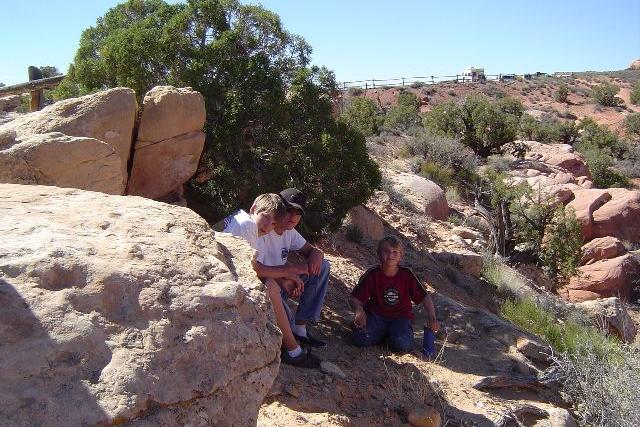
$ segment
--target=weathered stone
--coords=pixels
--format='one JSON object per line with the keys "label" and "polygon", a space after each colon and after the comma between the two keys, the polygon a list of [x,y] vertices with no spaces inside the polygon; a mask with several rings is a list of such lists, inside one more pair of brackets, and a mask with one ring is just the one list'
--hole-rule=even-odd
{"label": "weathered stone", "polygon": [[590,240],[593,236],[593,213],[611,199],[611,195],[607,190],[593,189],[582,189],[574,191],[575,198],[569,203],[568,202],[567,207],[574,210],[576,218],[581,226],[582,236],[584,241]]}
{"label": "weathered stone", "polygon": [[[268,320],[261,304],[267,304],[251,265],[252,251],[241,241],[212,233],[207,223],[190,210],[136,197],[109,196],[101,193],[51,187],[0,184],[0,288],[0,378],[0,424],[64,426],[77,425],[256,425],[257,411],[278,372],[280,334]],[[261,294],[259,306],[253,296]]]}
{"label": "weathered stone", "polygon": [[145,145],[146,142],[157,142],[202,129],[206,117],[204,99],[200,93],[189,88],[176,88],[172,86],[155,86],[144,96],[143,107],[138,134],[138,144]]}
{"label": "weathered stone", "polygon": [[134,90],[126,88],[114,88],[78,98],[71,98],[57,102],[39,111],[27,114],[1,126],[0,129],[13,129],[19,138],[34,134],[42,134],[52,132],[60,132],[70,136],[94,138],[112,146],[120,159],[122,185],[126,185],[127,175],[127,165],[130,153],[134,124],[137,112],[137,107]]}
{"label": "weathered stone", "polygon": [[443,220],[447,218],[449,212],[449,208],[444,190],[433,182],[417,175],[407,173],[392,171],[387,172],[388,177],[393,184],[393,189],[402,195],[417,211],[423,212],[428,216],[434,219]]}
{"label": "weathered stone", "polygon": [[616,297],[587,301],[575,304],[576,307],[584,312],[593,320],[595,324],[600,326],[605,330],[607,330],[620,338],[625,342],[630,343],[634,341],[637,331],[635,324],[629,315],[623,303]]}
{"label": "weathered stone", "polygon": [[473,241],[482,239],[483,235],[479,232],[470,228],[461,226],[455,226],[451,231],[451,233],[459,236],[465,239],[469,239]]}
{"label": "weathered stone", "polygon": [[18,140],[9,141],[11,135],[16,136],[12,131],[3,130],[0,139],[0,183],[36,184],[76,188],[112,194],[124,194],[124,188],[119,157],[111,146],[97,139],[69,136],[58,132],[25,136]]}
{"label": "weathered stone", "polygon": [[131,174],[126,193],[156,199],[167,198],[170,193],[174,193],[195,173],[204,145],[205,136],[202,130],[206,118],[204,100],[201,94],[188,88],[177,88],[170,86],[157,86],[145,95],[137,142],[135,142]]}
{"label": "weathered stone", "polygon": [[572,416],[566,409],[557,407],[549,407],[545,409],[548,413],[548,417],[543,419],[537,420],[533,426],[534,427],[577,427],[577,424],[575,420]]}
{"label": "weathered stone", "polygon": [[441,416],[438,410],[432,407],[419,407],[411,410],[408,415],[407,420],[411,426],[418,427],[441,427]]}
{"label": "weathered stone", "polygon": [[593,212],[593,237],[615,236],[619,239],[635,243],[640,242],[640,190],[630,190],[619,188],[610,188],[606,190],[611,196],[611,200],[600,207]]}
{"label": "weathered stone", "polygon": [[331,375],[342,379],[346,378],[346,375],[339,367],[332,363],[327,361],[322,361],[320,364],[320,369],[323,373]]}
{"label": "weathered stone", "polygon": [[481,255],[470,252],[461,252],[457,253],[451,252],[431,252],[432,255],[436,261],[449,265],[467,274],[477,277],[481,276],[483,265],[483,259]]}
{"label": "weathered stone", "polygon": [[201,131],[196,131],[152,144],[141,146],[137,145],[134,155],[130,178],[127,189],[127,194],[141,196],[153,199],[164,197],[168,194],[176,191],[177,187],[181,186],[195,173],[204,145],[205,134]]}
{"label": "weathered stone", "polygon": [[575,153],[572,146],[565,144],[544,144],[533,141],[523,141],[529,146],[529,150],[524,158],[538,160],[550,165],[561,167],[576,177],[583,176],[590,178],[590,172],[583,158],[579,154]]}
{"label": "weathered stone", "polygon": [[518,352],[519,352],[529,359],[536,362],[549,363],[550,361],[550,356],[552,352],[551,348],[543,343],[535,341],[530,338],[526,337],[521,337],[517,339],[516,348]]}
{"label": "weathered stone", "polygon": [[580,262],[581,265],[590,264],[596,261],[613,258],[624,255],[627,251],[622,242],[614,237],[609,236],[605,237],[597,238],[583,245],[582,250],[583,256]]}
{"label": "weathered stone", "polygon": [[640,276],[640,266],[630,254],[626,254],[615,258],[602,260],[587,265],[579,266],[577,275],[571,278],[568,285],[562,288],[559,292],[564,298],[571,302],[580,302],[600,298],[618,296],[626,301],[630,298],[633,281]]}
{"label": "weathered stone", "polygon": [[377,241],[384,237],[384,226],[382,220],[377,214],[366,207],[361,205],[357,205],[348,212],[347,220],[347,224],[357,227],[362,232],[363,236],[371,240]]}
{"label": "weathered stone", "polygon": [[8,96],[0,97],[0,111],[13,111],[17,109],[20,105],[21,97],[20,95],[10,95]]}

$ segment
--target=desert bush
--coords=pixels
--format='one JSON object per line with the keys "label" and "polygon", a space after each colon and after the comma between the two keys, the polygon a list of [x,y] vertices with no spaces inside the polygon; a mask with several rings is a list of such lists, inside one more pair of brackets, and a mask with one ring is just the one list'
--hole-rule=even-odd
{"label": "desert bush", "polygon": [[624,121],[624,126],[626,134],[630,137],[636,139],[640,139],[640,113],[634,113],[626,117]]}
{"label": "desert bush", "polygon": [[562,385],[562,390],[572,403],[580,425],[591,426],[610,426],[621,427],[640,425],[640,356],[638,351],[628,346],[612,346],[606,351],[602,351],[597,340],[595,344],[586,340],[580,340],[573,353],[563,353],[553,356],[553,364],[549,371]]}
{"label": "desert bush", "polygon": [[584,157],[592,176],[592,181],[595,187],[603,189],[614,187],[620,187],[627,188],[631,185],[627,176],[622,172],[614,169],[615,161],[608,151],[595,145],[580,143],[578,150]]}
{"label": "desert bush", "polygon": [[359,131],[365,136],[376,134],[378,129],[376,120],[377,110],[375,103],[371,99],[364,97],[355,97],[350,100],[349,106],[345,110],[341,116],[341,120]]}
{"label": "desert bush", "polygon": [[452,224],[457,226],[462,225],[464,220],[460,216],[456,215],[449,215],[446,219],[446,221]]}
{"label": "desert bush", "polygon": [[574,120],[569,120],[565,121],[561,120],[556,122],[555,127],[555,134],[559,141],[563,143],[573,145],[577,139],[579,135],[578,128]]}
{"label": "desert bush", "polygon": [[540,252],[540,256],[541,262],[549,276],[553,279],[555,284],[559,284],[567,283],[572,276],[576,274],[582,255],[581,247],[583,243],[580,223],[577,220],[573,211],[562,206],[556,208],[551,222],[546,226]]}
{"label": "desert bush", "polygon": [[[183,3],[169,4],[161,0],[129,0],[110,9],[96,24],[83,32],[74,61],[74,74],[68,77],[70,85],[89,91],[118,86],[132,87],[139,99],[153,86],[165,84],[191,87],[204,95],[206,109],[205,144],[196,175],[187,186],[188,198],[197,202],[201,214],[213,223],[240,206],[248,206],[257,194],[295,186],[309,195],[309,212],[300,228],[312,239],[324,232],[337,229],[349,208],[366,200],[381,181],[378,167],[368,156],[362,134],[332,117],[331,95],[337,90],[334,74],[325,68],[309,67],[311,47],[301,38],[286,31],[277,15],[259,6],[245,5],[235,0],[193,0]],[[342,191],[326,191],[338,187]]]}
{"label": "desert bush", "polygon": [[501,259],[491,254],[484,254],[483,259],[483,266],[481,275],[484,280],[495,287],[501,295],[511,298],[516,296],[520,288],[529,286],[525,279],[516,271],[510,267]]}
{"label": "desert bush", "polygon": [[616,158],[622,158],[627,148],[627,146],[613,133],[603,126],[598,125],[592,118],[585,118],[579,123],[578,128],[580,134],[578,148],[578,152],[579,150],[594,146],[604,151],[608,154]]}
{"label": "desert bush", "polygon": [[631,92],[630,95],[630,102],[635,105],[636,105],[640,104],[640,81],[638,81],[633,87]]}
{"label": "desert bush", "polygon": [[450,167],[433,162],[427,161],[421,164],[420,171],[420,175],[434,182],[440,186],[440,187],[445,188],[455,185],[454,175],[454,171]]}
{"label": "desert bush", "polygon": [[364,92],[364,90],[358,87],[350,87],[347,92],[351,96],[361,96]]}
{"label": "desert bush", "polygon": [[410,84],[410,87],[416,89],[421,88],[426,85],[426,83],[421,81],[415,81]]}
{"label": "desert bush", "polygon": [[555,93],[554,99],[558,102],[565,103],[567,103],[568,100],[569,90],[568,86],[565,84],[561,84],[558,88]]}
{"label": "desert bush", "polygon": [[520,119],[518,131],[518,136],[522,139],[548,143],[555,141],[559,138],[555,122],[548,119],[546,120],[539,120],[528,114],[523,114]]}
{"label": "desert bush", "polygon": [[421,118],[418,111],[420,103],[416,95],[408,91],[406,92],[401,92],[398,96],[398,104],[389,109],[384,120],[384,126],[391,129],[397,129],[405,131],[413,127],[420,126],[421,124]]}
{"label": "desert bush", "polygon": [[618,86],[612,83],[604,82],[600,84],[593,87],[591,91],[591,97],[600,105],[605,106],[614,107],[624,102],[616,96],[620,90]]}
{"label": "desert bush", "polygon": [[615,167],[624,175],[631,178],[640,178],[640,144],[630,142],[627,144],[627,148],[624,155],[622,160],[615,161]]}
{"label": "desert bush", "polygon": [[520,118],[517,114],[517,104],[509,101],[499,103],[493,102],[484,96],[472,94],[466,97],[463,105],[458,105],[452,102],[443,103],[433,108],[425,117],[424,126],[434,134],[458,139],[481,157],[485,158],[492,154],[501,154],[504,150],[504,146],[515,139]]}

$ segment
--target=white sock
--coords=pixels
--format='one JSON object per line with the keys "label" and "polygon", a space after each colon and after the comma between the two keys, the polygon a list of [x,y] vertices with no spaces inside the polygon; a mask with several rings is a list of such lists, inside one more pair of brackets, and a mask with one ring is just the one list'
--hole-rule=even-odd
{"label": "white sock", "polygon": [[294,326],[293,324],[293,333],[297,335],[297,336],[306,337],[307,335],[306,325],[299,325],[295,324]]}
{"label": "white sock", "polygon": [[302,354],[302,350],[300,346],[299,346],[294,349],[295,350],[287,351],[290,357],[294,358]]}

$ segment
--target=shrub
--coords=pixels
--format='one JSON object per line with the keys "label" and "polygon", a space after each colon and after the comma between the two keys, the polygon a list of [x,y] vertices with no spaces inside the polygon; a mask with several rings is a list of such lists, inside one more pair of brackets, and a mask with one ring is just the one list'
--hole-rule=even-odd
{"label": "shrub", "polygon": [[416,89],[421,88],[426,85],[426,83],[421,81],[415,81],[410,84],[410,87]]}
{"label": "shrub", "polygon": [[516,136],[520,117],[517,113],[517,104],[510,101],[500,103],[492,102],[487,97],[473,94],[466,97],[463,106],[450,102],[435,106],[425,117],[424,123],[425,127],[435,134],[455,138],[459,138],[462,143],[470,148],[481,157],[485,158],[492,154],[501,154],[504,150],[504,146],[514,140]]}
{"label": "shrub", "polygon": [[541,261],[549,275],[554,281],[557,284],[567,283],[570,277],[576,274],[582,255],[582,236],[581,227],[573,211],[565,209],[564,206],[559,206],[555,211],[551,222],[545,227],[544,236],[541,247],[540,256]]}
{"label": "shrub", "polygon": [[557,102],[566,103],[567,103],[568,99],[569,91],[568,86],[565,84],[561,84],[555,93],[554,97]]}
{"label": "shrub", "polygon": [[619,91],[619,87],[612,83],[604,82],[592,88],[591,92],[591,96],[599,105],[606,106],[614,107],[624,102],[616,96]]}
{"label": "shrub", "polygon": [[374,134],[378,131],[376,119],[377,110],[375,104],[371,99],[364,97],[355,97],[352,98],[348,107],[341,116],[341,118],[344,122],[361,132],[364,136],[369,136]]}
{"label": "shrub", "polygon": [[630,101],[632,104],[636,105],[640,104],[640,81],[638,81],[634,85],[630,94]]}
{"label": "shrub", "polygon": [[608,151],[595,145],[581,143],[578,147],[578,151],[583,155],[591,173],[594,186],[602,189],[614,187],[620,187],[627,188],[631,186],[628,177],[622,173],[613,169],[615,162],[613,158],[609,155]]}
{"label": "shrub", "polygon": [[153,86],[164,84],[191,87],[203,94],[207,114],[205,126],[206,139],[197,174],[187,185],[187,197],[201,206],[200,213],[213,223],[240,206],[248,206],[257,194],[295,186],[308,194],[309,212],[300,228],[312,239],[324,232],[337,229],[349,208],[365,201],[381,181],[377,165],[368,156],[362,134],[333,118],[330,99],[336,88],[335,75],[325,68],[309,67],[311,47],[301,38],[286,31],[277,15],[258,6],[245,5],[235,0],[193,0],[169,5],[161,0],[129,0],[110,9],[96,24],[83,32],[74,61],[74,72],[67,79],[81,91],[91,91],[117,86],[132,87],[140,99]]}
{"label": "shrub", "polygon": [[566,121],[561,120],[555,123],[555,134],[559,140],[563,143],[573,145],[579,135],[578,128],[574,120]]}
{"label": "shrub", "polygon": [[635,113],[630,115],[625,118],[624,123],[625,130],[628,136],[636,139],[640,139],[640,113]]}
{"label": "shrub", "polygon": [[580,142],[579,146],[586,147],[592,147],[594,146],[604,151],[608,154],[617,158],[622,158],[625,152],[627,147],[623,142],[618,139],[616,135],[603,126],[598,125],[595,121],[590,118],[584,118],[577,127],[581,133],[579,138]]}
{"label": "shrub", "polygon": [[352,87],[348,89],[348,94],[355,97],[355,96],[359,96],[363,94],[364,92],[364,90],[358,87]]}
{"label": "shrub", "polygon": [[438,184],[440,187],[445,188],[451,186],[455,184],[454,177],[454,171],[448,167],[439,164],[434,162],[427,162],[422,163],[420,170],[420,175]]}
{"label": "shrub", "polygon": [[416,95],[411,92],[401,92],[398,96],[398,104],[389,109],[384,120],[384,126],[388,128],[401,130],[405,131],[413,127],[420,126],[421,122],[421,119],[418,111],[420,103]]}
{"label": "shrub", "polygon": [[559,136],[557,132],[558,129],[555,122],[548,119],[546,120],[539,120],[528,114],[523,114],[520,119],[518,131],[519,136],[523,139],[536,141],[546,143],[552,142],[558,140]]}

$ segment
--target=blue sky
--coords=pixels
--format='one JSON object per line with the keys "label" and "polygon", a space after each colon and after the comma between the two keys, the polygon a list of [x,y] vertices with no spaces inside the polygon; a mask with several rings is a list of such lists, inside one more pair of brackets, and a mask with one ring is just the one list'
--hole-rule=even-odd
{"label": "blue sky", "polygon": [[[472,65],[484,67],[486,74],[593,70],[598,71],[624,69],[632,60],[640,58],[640,0],[583,1],[571,0],[505,1],[501,0],[475,1],[415,1],[257,0],[243,3],[258,3],[280,15],[286,29],[304,37],[314,49],[313,63],[333,69],[339,81],[455,74]],[[114,0],[1,0],[0,14],[3,18],[0,27],[0,83],[14,84],[26,81],[26,70],[29,65],[54,65],[64,72],[73,59],[82,30],[94,24],[97,18],[120,1]]]}

